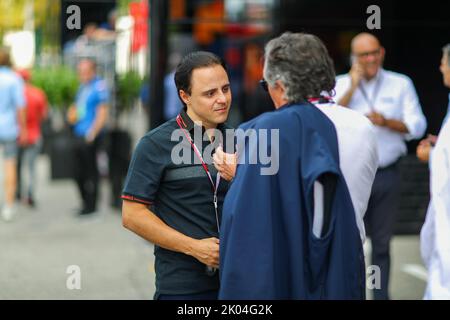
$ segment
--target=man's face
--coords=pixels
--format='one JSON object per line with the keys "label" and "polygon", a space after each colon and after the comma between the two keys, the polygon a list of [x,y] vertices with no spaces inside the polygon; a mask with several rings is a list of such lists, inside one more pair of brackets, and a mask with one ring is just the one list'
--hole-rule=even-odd
{"label": "man's face", "polygon": [[442,57],[440,66],[440,70],[443,76],[443,81],[445,86],[449,88],[450,88],[450,68],[448,58],[448,56],[444,53]]}
{"label": "man's face", "polygon": [[94,78],[95,74],[95,70],[91,62],[89,61],[84,60],[79,63],[78,68],[78,73],[79,79],[81,83],[87,83]]}
{"label": "man's face", "polygon": [[214,128],[219,124],[224,123],[227,119],[232,99],[230,85],[227,73],[221,65],[213,65],[215,66],[194,69],[191,76],[191,93],[188,94],[181,90],[181,97],[188,107],[188,115],[195,121],[201,121],[205,129]]}
{"label": "man's face", "polygon": [[363,74],[364,78],[369,79],[375,77],[384,60],[384,49],[375,38],[369,37],[362,37],[356,41],[352,49],[352,54],[355,58],[356,62],[360,64],[363,70]]}

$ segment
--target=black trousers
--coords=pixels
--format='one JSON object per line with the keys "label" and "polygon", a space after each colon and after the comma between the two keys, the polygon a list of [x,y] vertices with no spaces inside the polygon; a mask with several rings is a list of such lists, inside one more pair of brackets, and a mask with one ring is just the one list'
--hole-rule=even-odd
{"label": "black trousers", "polygon": [[83,205],[83,209],[89,211],[95,211],[97,207],[97,202],[99,183],[99,172],[97,164],[97,153],[100,140],[98,138],[91,143],[87,143],[84,138],[78,137],[74,137],[74,177],[79,190]]}
{"label": "black trousers", "polygon": [[376,174],[372,190],[364,220],[367,233],[371,239],[372,247],[371,264],[380,267],[381,283],[380,289],[373,289],[374,300],[385,300],[389,299],[389,294],[388,289],[389,285],[390,263],[390,242],[393,232],[393,228],[398,209],[400,193],[400,177],[397,163],[384,169],[379,169]]}

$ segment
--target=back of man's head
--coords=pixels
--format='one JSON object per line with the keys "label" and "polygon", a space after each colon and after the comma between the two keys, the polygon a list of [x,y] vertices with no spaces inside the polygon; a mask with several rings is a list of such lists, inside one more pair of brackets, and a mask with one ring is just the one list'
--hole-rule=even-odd
{"label": "back of man's head", "polygon": [[270,41],[265,48],[265,53],[264,76],[267,82],[272,85],[278,80],[282,82],[286,89],[285,98],[290,102],[301,102],[312,97],[319,97],[324,90],[330,94],[335,85],[335,72],[332,59],[331,59],[325,46],[319,38],[311,34],[286,32],[280,36]]}
{"label": "back of man's head", "polygon": [[0,47],[0,66],[2,66],[11,67],[11,63],[9,51],[8,49],[4,47]]}

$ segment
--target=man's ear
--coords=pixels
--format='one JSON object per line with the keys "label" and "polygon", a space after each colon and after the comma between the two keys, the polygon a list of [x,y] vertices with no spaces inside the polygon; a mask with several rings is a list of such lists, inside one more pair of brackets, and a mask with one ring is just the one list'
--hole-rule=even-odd
{"label": "man's ear", "polygon": [[187,105],[190,103],[190,95],[183,90],[179,90],[179,94],[184,103]]}
{"label": "man's ear", "polygon": [[286,91],[286,89],[284,85],[281,81],[282,80],[276,80],[275,84],[279,87],[283,94],[283,96]]}

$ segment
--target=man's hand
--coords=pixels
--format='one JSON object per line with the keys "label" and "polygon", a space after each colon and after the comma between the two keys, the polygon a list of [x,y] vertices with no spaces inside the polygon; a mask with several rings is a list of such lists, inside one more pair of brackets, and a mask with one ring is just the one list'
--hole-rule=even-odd
{"label": "man's hand", "polygon": [[94,133],[90,132],[87,135],[86,133],[85,139],[86,143],[91,144],[95,139],[96,135]]}
{"label": "man's hand", "polygon": [[385,126],[386,124],[386,120],[382,114],[376,112],[372,112],[367,115],[367,116],[371,122],[375,125],[380,126]]}
{"label": "man's hand", "polygon": [[349,72],[349,74],[351,78],[351,85],[352,89],[355,89],[359,84],[363,76],[363,68],[359,63],[355,62],[352,66]]}
{"label": "man's hand", "polygon": [[349,74],[351,82],[350,86],[345,93],[337,102],[339,105],[343,106],[348,107],[352,99],[354,92],[356,91],[363,76],[363,68],[360,63],[355,62],[354,64],[353,62],[351,69],[350,68]]}
{"label": "man's hand", "polygon": [[425,139],[421,140],[416,150],[416,155],[421,162],[427,163],[429,160],[429,158],[431,151],[437,140],[437,136],[429,134]]}
{"label": "man's hand", "polygon": [[426,163],[429,161],[429,157],[430,153],[432,147],[430,143],[425,139],[421,141],[417,147],[416,152],[417,158],[422,162]]}
{"label": "man's hand", "polygon": [[67,112],[67,120],[70,125],[74,125],[77,121],[77,111],[76,107],[72,105],[73,106],[70,106]]}
{"label": "man's hand", "polygon": [[196,240],[195,245],[191,254],[195,258],[204,264],[211,267],[215,268],[219,268],[219,239],[214,237],[198,240]]}
{"label": "man's hand", "polygon": [[219,146],[213,156],[214,164],[215,168],[217,169],[219,173],[225,180],[230,181],[234,178],[236,170],[237,162],[237,157],[236,153],[232,154],[226,153],[223,150],[221,146]]}

